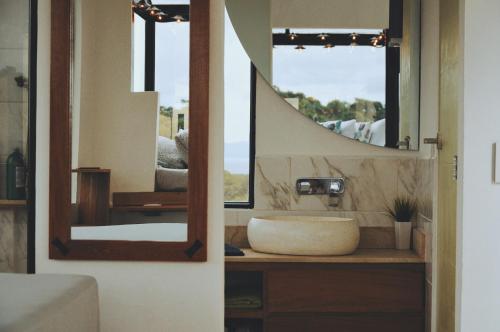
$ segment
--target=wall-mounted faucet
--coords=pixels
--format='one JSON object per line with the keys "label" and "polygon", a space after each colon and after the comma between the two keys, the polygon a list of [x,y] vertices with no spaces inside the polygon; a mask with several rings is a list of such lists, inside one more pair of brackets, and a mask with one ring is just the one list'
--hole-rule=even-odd
{"label": "wall-mounted faucet", "polygon": [[299,195],[329,195],[331,199],[330,200],[330,205],[335,207],[339,205],[339,201],[340,197],[344,194],[345,188],[345,182],[344,178],[340,177],[333,177],[331,178],[301,178],[297,180],[296,185],[296,190]]}

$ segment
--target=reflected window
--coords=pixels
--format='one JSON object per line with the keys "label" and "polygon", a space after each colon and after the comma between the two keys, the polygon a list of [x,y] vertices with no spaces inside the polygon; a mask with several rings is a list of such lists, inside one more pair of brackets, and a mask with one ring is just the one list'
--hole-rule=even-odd
{"label": "reflected window", "polygon": [[154,5],[166,15],[154,16],[138,11],[134,12],[133,53],[133,92],[150,91],[159,91],[159,136],[174,139],[180,129],[188,129],[189,105],[189,37],[190,33],[189,14],[189,1],[173,0],[169,1],[157,1]]}
{"label": "reflected window", "polygon": [[225,207],[230,208],[253,208],[253,180],[255,147],[253,134],[255,123],[255,94],[256,74],[249,58],[240,42],[229,18],[226,12],[225,21],[226,25],[225,44],[225,122],[224,187]]}
{"label": "reflected window", "polygon": [[[314,121],[335,132],[362,141],[385,146],[385,128],[387,83],[386,52],[384,30],[361,30],[354,32],[341,29],[297,29],[293,30],[273,29],[273,83],[279,94],[295,108]],[[372,134],[376,127],[380,127],[376,137]],[[378,142],[371,142],[374,138],[378,138]]]}

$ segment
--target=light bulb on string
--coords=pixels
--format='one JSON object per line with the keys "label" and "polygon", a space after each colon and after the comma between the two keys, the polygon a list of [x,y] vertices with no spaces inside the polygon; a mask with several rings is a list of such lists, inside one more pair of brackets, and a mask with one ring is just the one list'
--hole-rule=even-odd
{"label": "light bulb on string", "polygon": [[166,13],[159,11],[161,12],[159,12],[155,15],[155,19],[158,21],[162,22],[166,20],[167,14],[164,14]]}
{"label": "light bulb on string", "polygon": [[328,34],[322,33],[317,36],[321,41],[325,41],[328,37]]}
{"label": "light bulb on string", "polygon": [[172,17],[177,23],[181,23],[181,22],[185,21],[184,17],[181,15],[176,15]]}
{"label": "light bulb on string", "polygon": [[160,12],[159,8],[155,6],[152,6],[148,8],[147,11],[150,14],[148,15],[154,16],[159,14]]}
{"label": "light bulb on string", "polygon": [[306,48],[302,45],[298,45],[295,47],[295,51],[296,50],[300,52],[304,51]]}
{"label": "light bulb on string", "polygon": [[358,39],[359,35],[357,33],[353,33],[349,36],[351,36],[351,44],[349,45],[354,46],[358,46]]}

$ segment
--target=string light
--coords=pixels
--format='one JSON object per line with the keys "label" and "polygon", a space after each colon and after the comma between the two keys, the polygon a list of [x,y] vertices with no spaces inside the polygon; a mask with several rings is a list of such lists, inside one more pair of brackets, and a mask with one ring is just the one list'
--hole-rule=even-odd
{"label": "string light", "polygon": [[156,16],[155,17],[157,21],[163,21],[165,20],[167,16],[166,14],[162,12],[158,12]]}
{"label": "string light", "polygon": [[179,15],[175,15],[174,17],[173,15],[173,19],[178,23],[180,23],[185,20],[183,16]]}
{"label": "string light", "polygon": [[333,44],[329,43],[328,43],[324,45],[324,48],[329,49],[333,48],[335,46]]}
{"label": "string light", "polygon": [[349,36],[351,36],[351,44],[349,45],[354,46],[358,46],[358,36],[360,36],[356,33],[353,33]]}
{"label": "string light", "polygon": [[294,40],[299,36],[295,33],[290,33],[289,35],[289,39],[293,41]]}
{"label": "string light", "polygon": [[325,41],[328,37],[328,34],[320,33],[322,34],[320,34],[317,36],[321,41]]}
{"label": "string light", "polygon": [[382,32],[377,36],[372,37],[371,42],[372,46],[378,48],[384,47],[384,42],[386,38],[385,34],[386,33]]}
{"label": "string light", "polygon": [[160,11],[158,7],[154,6],[152,6],[148,8],[147,11],[150,14],[148,15],[154,16],[158,14],[159,14]]}

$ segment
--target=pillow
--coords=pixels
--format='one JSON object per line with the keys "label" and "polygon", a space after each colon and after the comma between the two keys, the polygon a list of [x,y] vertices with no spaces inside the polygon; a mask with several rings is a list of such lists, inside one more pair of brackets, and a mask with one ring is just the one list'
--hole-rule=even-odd
{"label": "pillow", "polygon": [[385,119],[383,119],[376,122],[372,123],[371,128],[371,132],[370,143],[374,145],[381,146],[385,146],[386,140],[386,123]]}
{"label": "pillow", "polygon": [[188,169],[169,169],[158,166],[156,173],[156,189],[162,191],[186,191],[188,183]]}
{"label": "pillow", "polygon": [[340,134],[346,137],[350,138],[354,138],[356,133],[356,120],[354,119],[352,120],[346,121],[342,121],[341,125],[340,126]]}
{"label": "pillow", "polygon": [[329,130],[335,131],[337,123],[341,121],[337,120],[333,120],[335,121],[328,121],[320,123],[320,124],[326,128],[331,129]]}
{"label": "pillow", "polygon": [[176,144],[173,140],[159,135],[158,142],[158,159],[157,164],[161,166],[166,168],[177,169],[185,169],[187,166],[180,155],[177,149]]}
{"label": "pillow", "polygon": [[175,141],[180,158],[181,158],[186,165],[186,167],[189,163],[188,164],[189,148],[189,134],[188,130],[180,130],[175,137]]}
{"label": "pillow", "polygon": [[371,123],[366,122],[364,123],[359,123],[358,129],[357,130],[353,138],[361,142],[369,142],[370,138],[371,128]]}

